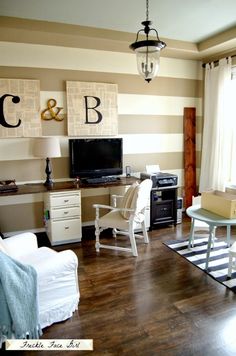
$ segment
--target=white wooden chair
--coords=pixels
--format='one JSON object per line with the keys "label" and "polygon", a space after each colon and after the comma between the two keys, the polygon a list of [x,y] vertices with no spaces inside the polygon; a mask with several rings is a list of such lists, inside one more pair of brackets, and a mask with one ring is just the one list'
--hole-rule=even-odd
{"label": "white wooden chair", "polygon": [[[96,210],[95,228],[96,242],[95,246],[97,253],[102,248],[117,250],[121,251],[132,252],[133,256],[138,256],[136,242],[135,238],[141,237],[144,239],[144,243],[149,243],[149,241],[145,221],[145,211],[152,186],[152,182],[150,179],[146,179],[139,184],[137,183],[132,185],[127,191],[123,197],[119,207],[96,204],[93,205]],[[118,234],[129,236],[131,247],[123,247],[115,245],[109,245],[100,243],[100,233],[106,228],[112,228],[114,238]],[[100,218],[100,209],[102,208],[109,209],[110,211]],[[143,236],[135,234],[135,229],[141,225]]]}

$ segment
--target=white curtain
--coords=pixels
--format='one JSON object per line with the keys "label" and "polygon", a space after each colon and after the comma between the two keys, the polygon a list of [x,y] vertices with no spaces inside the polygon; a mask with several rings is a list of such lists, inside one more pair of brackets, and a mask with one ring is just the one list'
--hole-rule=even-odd
{"label": "white curtain", "polygon": [[231,118],[230,114],[231,110],[230,89],[231,79],[231,58],[226,59],[221,59],[218,66],[216,66],[212,63],[206,65],[205,76],[204,118],[204,123],[202,143],[202,153],[200,177],[199,188],[200,192],[211,189],[215,189],[224,191],[227,183],[229,179],[229,175],[231,162],[232,146],[231,148],[232,139]]}

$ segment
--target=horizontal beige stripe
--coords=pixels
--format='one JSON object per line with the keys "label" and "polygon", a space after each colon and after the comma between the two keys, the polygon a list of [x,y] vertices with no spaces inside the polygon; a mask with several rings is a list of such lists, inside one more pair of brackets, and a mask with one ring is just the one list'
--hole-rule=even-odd
{"label": "horizontal beige stripe", "polygon": [[183,152],[179,152],[175,153],[172,152],[168,153],[151,153],[135,155],[136,154],[130,154],[124,155],[123,159],[123,163],[124,167],[127,165],[131,166],[132,171],[136,171],[143,172],[146,170],[146,165],[160,164],[159,165],[161,169],[161,170],[176,169],[182,168],[183,166]]}
{"label": "horizontal beige stripe", "polygon": [[116,83],[117,84],[119,93],[141,94],[145,92],[145,95],[161,95],[191,97],[202,97],[203,89],[203,82],[200,80],[175,78],[169,77],[163,77],[159,76],[150,83],[148,84],[136,75],[113,73],[98,72],[80,71],[57,69],[38,68],[18,67],[0,66],[0,78],[32,79],[36,79],[40,80],[40,91],[66,91],[66,81],[78,81]]}
{"label": "horizontal beige stripe", "polygon": [[[46,178],[45,169],[46,165],[46,161],[43,159],[27,159],[29,160],[7,161],[0,161],[1,180],[14,179],[18,182],[40,181],[44,182]],[[65,179],[69,177],[69,168],[68,157],[63,157],[59,158],[54,158],[51,160],[52,164],[52,178],[65,178]]]}
{"label": "horizontal beige stripe", "polygon": [[[164,134],[164,133],[168,134],[175,133],[183,133],[183,116],[153,115],[119,115],[118,130],[119,134],[136,134],[143,133],[141,134],[159,133]],[[202,124],[202,117],[196,117],[196,132],[201,134]]]}
{"label": "horizontal beige stripe", "polygon": [[[183,116],[153,115],[118,115],[118,135],[129,134],[146,134],[157,133],[164,134],[179,133],[183,133]],[[42,120],[42,132],[43,136],[67,136],[67,117],[65,116],[63,121],[59,122],[54,120],[46,121]],[[196,133],[201,135],[203,127],[203,119],[200,115],[196,119]]]}
{"label": "horizontal beige stripe", "polygon": [[[110,205],[110,199],[109,195],[102,195],[104,196],[99,196],[82,198],[81,201],[82,206],[81,210],[82,214],[82,222],[90,221],[94,221],[95,219],[95,208],[93,208],[93,204],[98,203],[96,204],[101,204]],[[101,211],[101,217],[107,211],[103,209]]]}
{"label": "horizontal beige stripe", "polygon": [[43,227],[43,202],[37,202],[33,204],[12,205],[6,206],[0,206],[0,230],[3,232],[18,231],[25,230],[29,231],[30,229],[41,228]]}
{"label": "horizontal beige stripe", "polygon": [[[4,41],[21,42],[23,37],[25,43],[33,43],[49,45],[53,45],[71,47],[90,48],[100,50],[123,52],[130,52],[129,46],[134,40],[134,34],[121,31],[109,30],[83,26],[58,23],[46,21],[38,21],[26,19],[22,19],[13,17],[0,17],[0,40]],[[162,55],[165,56],[185,59],[198,57],[198,49],[195,43],[162,38],[167,43],[167,47]]]}
{"label": "horizontal beige stripe", "polygon": [[[146,170],[146,165],[160,164],[161,170],[183,169],[183,152],[164,152],[162,153],[129,154],[123,155],[123,162],[124,172],[127,165],[131,166],[132,172],[142,172]],[[33,160],[7,161],[0,161],[1,179],[15,179],[17,183],[20,182],[24,182],[39,181],[44,182],[46,178],[45,172],[45,160],[40,160],[37,159]],[[52,159],[52,177],[55,179],[62,179],[67,180],[69,177],[69,169],[68,158],[62,158]],[[196,156],[197,158],[196,163],[197,167],[200,167],[200,152],[196,151]],[[81,196],[85,197],[96,194],[89,192],[88,195],[85,191]],[[10,197],[10,204],[14,204],[14,198]],[[0,197],[0,205],[4,204],[5,204],[5,201],[1,204],[1,202],[4,197]],[[18,204],[22,202],[16,197],[16,203]],[[41,201],[41,196],[39,198]]]}
{"label": "horizontal beige stripe", "polygon": [[130,154],[124,155],[123,159],[123,163],[124,167],[127,165],[131,166],[132,171],[135,172],[144,172],[146,169],[146,165],[152,165],[159,164],[161,170],[168,171],[168,170],[183,169],[184,165],[184,157],[183,152],[169,152],[167,153],[151,153],[135,155],[136,154]]}

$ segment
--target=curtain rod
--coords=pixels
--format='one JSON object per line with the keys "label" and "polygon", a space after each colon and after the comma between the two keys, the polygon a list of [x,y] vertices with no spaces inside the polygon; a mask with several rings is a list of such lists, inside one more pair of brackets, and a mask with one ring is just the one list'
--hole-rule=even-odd
{"label": "curtain rod", "polygon": [[[214,64],[218,64],[219,62],[219,60],[217,60],[213,61]],[[206,66],[206,64],[207,64],[209,63],[204,63],[202,65],[203,68],[207,67]],[[232,58],[235,57],[236,57],[236,53],[235,55],[228,56]],[[212,63],[213,62],[208,62],[210,63],[208,64]],[[226,58],[228,58],[227,56]]]}

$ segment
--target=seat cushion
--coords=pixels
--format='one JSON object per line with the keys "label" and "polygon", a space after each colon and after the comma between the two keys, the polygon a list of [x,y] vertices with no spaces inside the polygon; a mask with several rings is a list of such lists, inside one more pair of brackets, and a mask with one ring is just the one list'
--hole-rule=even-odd
{"label": "seat cushion", "polygon": [[[135,207],[135,203],[137,198],[138,188],[139,185],[138,182],[135,182],[129,187],[124,196],[121,202],[121,206],[119,206],[123,209],[132,209]],[[130,215],[130,212],[126,211],[120,211],[120,213],[124,219],[129,219]]]}
{"label": "seat cushion", "polygon": [[128,230],[129,226],[129,220],[125,219],[121,216],[120,211],[114,210],[105,215],[99,219],[99,226],[109,228],[107,227],[113,228],[117,228],[123,230]]}
{"label": "seat cushion", "polygon": [[5,252],[3,253],[8,254],[7,249],[5,246],[4,241],[0,236],[0,251]]}

